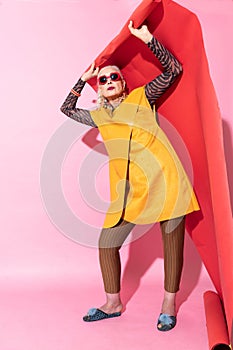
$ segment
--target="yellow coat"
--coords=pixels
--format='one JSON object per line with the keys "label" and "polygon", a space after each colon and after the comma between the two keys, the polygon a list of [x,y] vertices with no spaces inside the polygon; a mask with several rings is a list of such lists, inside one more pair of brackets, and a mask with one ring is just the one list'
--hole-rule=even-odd
{"label": "yellow coat", "polygon": [[[140,87],[132,91],[126,98],[112,113],[103,107],[97,110],[91,111],[91,115],[99,130],[104,141],[109,157],[110,190],[111,198],[111,202],[104,223],[104,227],[111,227],[115,225],[122,216],[126,221],[138,224],[147,224],[182,216],[193,211],[200,209],[192,187],[180,161],[168,139],[156,121],[155,116],[146,97],[144,87]],[[126,194],[126,189],[127,179],[128,179],[130,187]]]}

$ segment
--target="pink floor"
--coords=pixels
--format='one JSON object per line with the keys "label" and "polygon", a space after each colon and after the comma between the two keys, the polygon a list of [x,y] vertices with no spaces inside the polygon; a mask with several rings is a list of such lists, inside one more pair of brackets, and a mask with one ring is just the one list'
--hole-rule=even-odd
{"label": "pink floor", "polygon": [[[1,77],[0,82],[1,110],[1,150],[5,150],[1,158],[1,201],[0,270],[0,350],[38,350],[141,349],[208,350],[208,343],[203,300],[203,293],[207,290],[215,290],[188,235],[185,248],[185,263],[181,289],[178,296],[178,324],[170,333],[157,332],[155,325],[160,309],[163,288],[161,239],[157,229],[151,230],[141,238],[122,249],[123,273],[122,297],[127,309],[120,318],[89,324],[83,323],[82,317],[90,307],[97,307],[103,303],[103,291],[97,257],[97,250],[70,240],[55,222],[50,220],[41,197],[40,175],[42,159],[49,142],[60,127],[68,125],[71,131],[75,129],[75,122],[67,120],[59,109],[69,90],[87,67],[117,33],[141,0],[57,0],[1,0],[0,7]],[[210,68],[224,120],[226,147],[229,169],[232,164],[232,82],[229,78],[229,67],[232,61],[231,41],[232,37],[232,0],[178,0],[180,4],[194,11],[201,20]],[[90,150],[82,140],[78,140],[64,163],[63,176],[63,192],[72,211],[92,224],[102,220],[80,201],[77,180],[79,157],[87,155]],[[80,101],[83,107],[93,107],[94,92],[87,88]],[[60,153],[58,146],[53,157]],[[83,133],[88,132],[88,127],[83,127]],[[107,182],[106,186],[99,191],[106,192]]]}
{"label": "pink floor", "polygon": [[[203,301],[203,294],[206,290],[213,289],[212,285],[188,236],[186,236],[185,263],[181,290],[178,295],[178,323],[174,330],[167,333],[158,332],[155,327],[156,319],[160,310],[160,304],[162,296],[162,260],[159,256],[148,269],[151,260],[147,257],[144,264],[139,264],[133,252],[128,251],[129,247],[123,248],[122,257],[124,266],[122,298],[126,304],[126,309],[121,317],[114,319],[101,321],[89,324],[82,321],[82,317],[91,306],[99,306],[103,301],[103,293],[96,261],[96,251],[92,249],[82,248],[84,255],[86,250],[88,254],[88,258],[93,265],[93,276],[88,281],[82,274],[79,268],[71,283],[71,278],[57,275],[57,279],[53,276],[46,276],[33,283],[13,285],[5,284],[0,293],[0,326],[1,330],[0,349],[9,350],[68,350],[82,349],[86,350],[97,349],[161,349],[171,344],[174,350],[208,350],[208,342]],[[149,233],[131,245],[131,249],[137,251],[139,243],[144,248],[153,243],[155,234]],[[160,255],[161,243],[158,236],[159,246],[154,250],[155,254]],[[142,271],[147,267],[148,271]],[[83,264],[84,259],[80,258]]]}
{"label": "pink floor", "polygon": [[[185,304],[180,309],[178,325],[169,333],[156,332],[154,324],[159,308],[159,295],[157,295],[155,287],[148,284],[144,284],[128,305],[125,313],[119,318],[88,324],[82,322],[81,317],[93,298],[93,290],[85,288],[60,288],[53,286],[42,291],[34,290],[9,291],[1,294],[1,316],[0,320],[1,334],[0,347],[5,350],[49,350],[53,349],[60,350],[67,350],[82,349],[86,350],[97,349],[149,349],[161,349],[171,344],[174,350],[197,350],[208,350],[208,345],[202,299],[202,293],[207,282],[203,279]],[[97,303],[101,301],[100,293],[96,287],[95,298]]]}

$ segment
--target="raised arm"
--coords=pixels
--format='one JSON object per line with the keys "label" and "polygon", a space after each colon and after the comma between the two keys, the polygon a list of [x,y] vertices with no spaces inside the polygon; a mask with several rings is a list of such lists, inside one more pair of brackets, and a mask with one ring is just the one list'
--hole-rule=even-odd
{"label": "raised arm", "polygon": [[151,50],[155,55],[160,62],[164,69],[163,73],[158,76],[153,80],[146,85],[145,89],[146,95],[151,105],[153,105],[158,98],[168,89],[175,80],[178,75],[182,72],[182,67],[178,60],[150,33],[148,29],[145,25],[138,29],[133,28],[133,24],[131,20],[129,24],[129,29],[131,33],[143,41]]}
{"label": "raised arm", "polygon": [[153,80],[146,85],[145,89],[146,95],[151,105],[153,105],[156,101],[172,84],[175,80],[178,75],[182,72],[182,67],[178,60],[159,42],[156,38],[152,37],[151,41],[147,44],[148,46],[158,59],[164,69],[163,73],[158,76]]}
{"label": "raised arm", "polygon": [[85,85],[86,81],[97,74],[98,74],[98,70],[95,70],[94,65],[93,63],[91,67],[87,72],[85,72],[72,89],[66,98],[60,109],[64,114],[78,122],[94,127],[97,127],[93,120],[89,111],[85,109],[76,108],[76,105],[79,97]]}

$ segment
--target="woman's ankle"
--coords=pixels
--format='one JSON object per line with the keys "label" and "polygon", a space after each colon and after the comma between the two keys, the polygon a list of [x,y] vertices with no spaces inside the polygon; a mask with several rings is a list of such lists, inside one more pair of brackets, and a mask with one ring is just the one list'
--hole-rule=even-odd
{"label": "woman's ankle", "polygon": [[106,293],[106,303],[109,305],[116,306],[120,304],[122,304],[121,301],[120,293]]}
{"label": "woman's ankle", "polygon": [[119,312],[123,309],[123,305],[121,301],[120,294],[121,293],[106,293],[106,303],[103,305],[102,305],[100,309],[105,312],[108,313]]}
{"label": "woman's ankle", "polygon": [[123,307],[122,303],[116,304],[106,303],[100,307],[101,310],[109,314],[116,312],[121,312],[123,308]]}
{"label": "woman's ankle", "polygon": [[172,293],[165,291],[164,295],[164,299],[163,300],[161,312],[167,314],[171,316],[175,316],[176,314],[176,293]]}

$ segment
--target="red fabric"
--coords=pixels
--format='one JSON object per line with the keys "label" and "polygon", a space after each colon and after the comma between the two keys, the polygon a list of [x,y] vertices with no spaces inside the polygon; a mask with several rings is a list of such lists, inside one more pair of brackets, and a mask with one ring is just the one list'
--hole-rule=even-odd
{"label": "red fabric", "polygon": [[209,291],[204,294],[204,301],[206,317],[208,334],[209,344],[210,349],[213,350],[217,348],[224,348],[220,346],[225,345],[224,349],[226,348],[230,349],[229,344],[229,339],[227,329],[225,322],[225,318],[224,313],[220,299],[216,293]]}
{"label": "red fabric", "polygon": [[[199,22],[196,16],[186,9],[172,1],[168,0],[158,1],[144,0],[131,16],[135,27],[145,23],[153,34],[179,59],[183,66],[183,72],[182,76],[159,101],[158,111],[169,120],[179,133],[184,141],[191,157],[192,161],[194,177],[194,188],[202,211],[187,215],[187,228],[198,250],[217,291],[224,300],[229,331],[232,323],[233,309],[232,291],[233,285],[233,239],[232,220],[223,146],[221,118],[215,93],[210,76]],[[151,80],[160,72],[160,65],[145,44],[131,35],[128,29],[129,19],[120,33],[95,60],[97,66],[104,66],[110,64],[116,64],[121,68],[130,90]],[[95,81],[93,80],[89,82],[95,88]]]}

